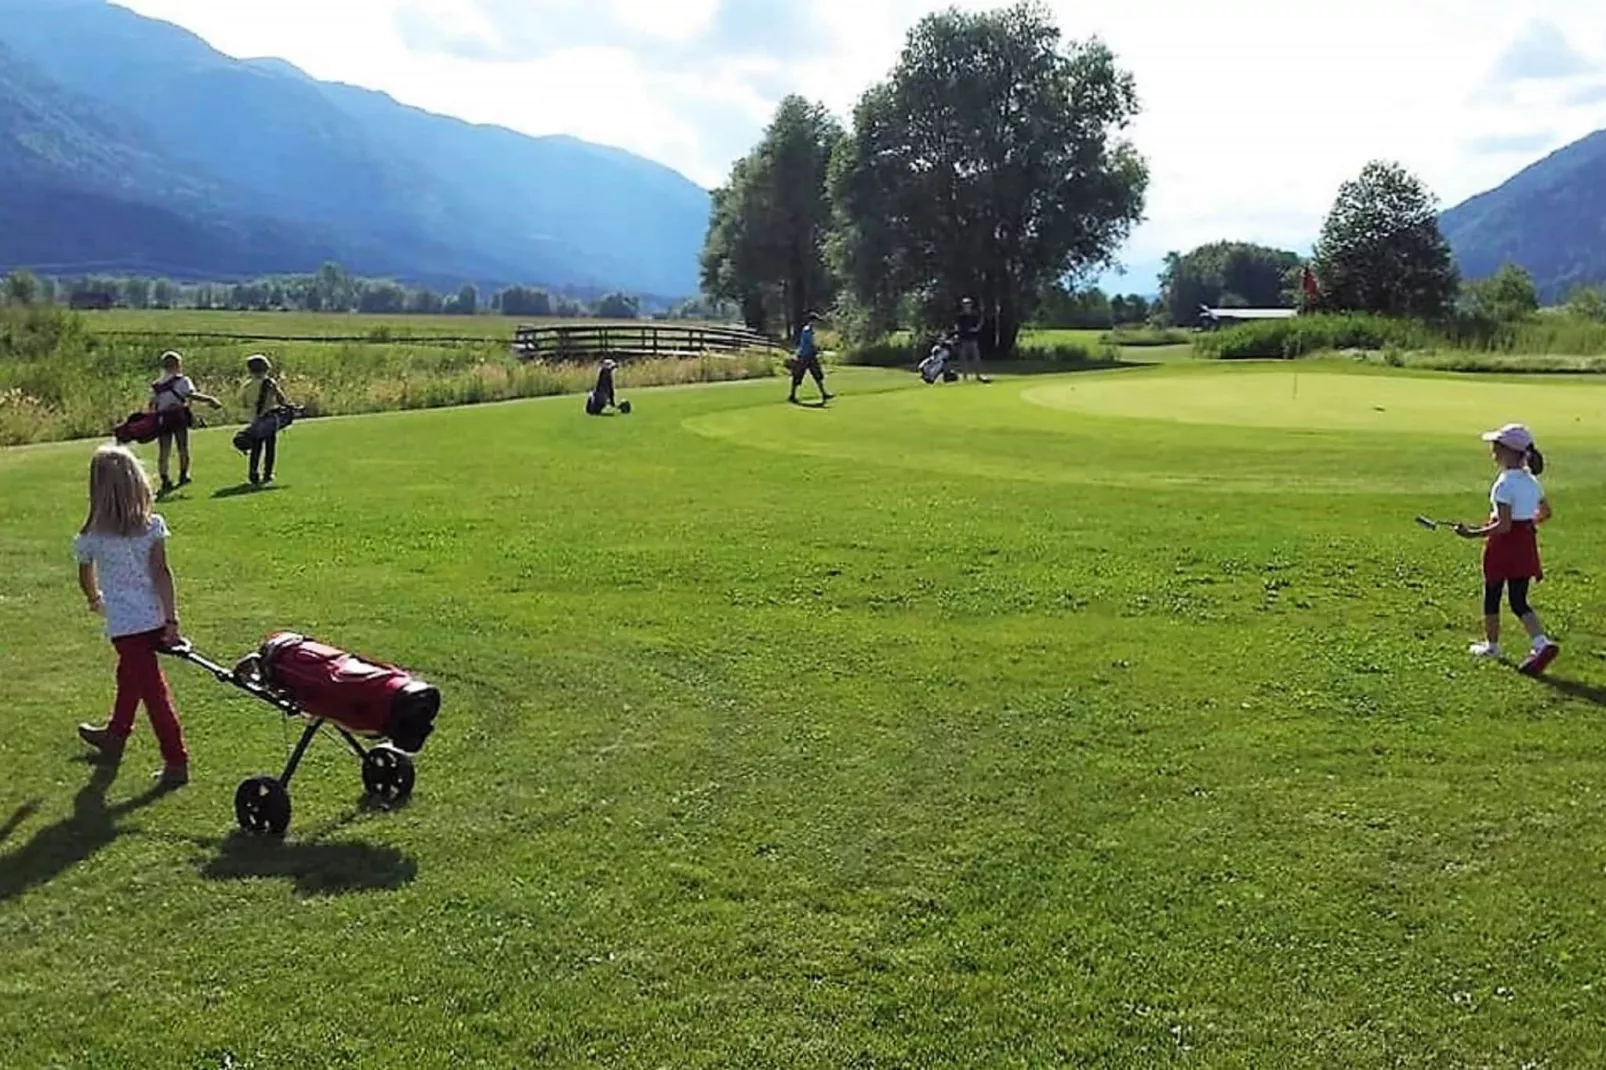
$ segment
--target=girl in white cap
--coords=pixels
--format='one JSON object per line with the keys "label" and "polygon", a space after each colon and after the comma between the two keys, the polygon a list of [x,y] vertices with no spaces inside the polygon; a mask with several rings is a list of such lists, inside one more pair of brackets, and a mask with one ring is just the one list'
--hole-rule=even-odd
{"label": "girl in white cap", "polygon": [[1500,610],[1503,594],[1509,593],[1510,605],[1532,639],[1532,651],[1518,668],[1524,675],[1539,676],[1554,662],[1561,649],[1547,637],[1540,619],[1527,603],[1530,584],[1543,578],[1536,527],[1551,518],[1551,509],[1537,477],[1544,472],[1545,459],[1535,445],[1533,434],[1521,424],[1511,424],[1483,435],[1500,469],[1490,495],[1492,510],[1490,520],[1483,526],[1456,525],[1457,533],[1469,539],[1485,539],[1483,569],[1485,581],[1484,613],[1486,641],[1470,647],[1477,658],[1502,659]]}

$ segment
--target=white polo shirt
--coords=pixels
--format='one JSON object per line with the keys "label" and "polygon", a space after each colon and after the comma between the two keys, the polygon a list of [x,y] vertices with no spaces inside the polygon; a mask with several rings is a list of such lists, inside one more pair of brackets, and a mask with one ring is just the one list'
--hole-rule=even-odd
{"label": "white polo shirt", "polygon": [[1497,514],[1499,505],[1509,505],[1513,521],[1535,521],[1538,515],[1540,504],[1544,498],[1544,492],[1540,483],[1531,473],[1524,469],[1507,469],[1502,472],[1493,485],[1490,497],[1491,503]]}
{"label": "white polo shirt", "polygon": [[182,407],[196,391],[193,381],[186,375],[165,376],[153,385],[156,411],[163,412]]}

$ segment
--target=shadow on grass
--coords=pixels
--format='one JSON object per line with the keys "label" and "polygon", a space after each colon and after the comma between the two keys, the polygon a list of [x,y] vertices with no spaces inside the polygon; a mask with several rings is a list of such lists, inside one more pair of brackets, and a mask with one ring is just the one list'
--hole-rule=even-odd
{"label": "shadow on grass", "polygon": [[1568,678],[1551,676],[1538,677],[1541,683],[1555,691],[1568,697],[1587,702],[1606,709],[1606,687],[1588,684]]}
{"label": "shadow on grass", "polygon": [[12,835],[21,824],[39,810],[40,800],[30,800],[17,808],[10,817],[0,824],[0,843],[2,843]]}
{"label": "shadow on grass", "polygon": [[1054,360],[1034,360],[1027,356],[1014,361],[989,363],[984,370],[988,375],[1029,376],[1065,374],[1135,368],[1155,367],[1160,362],[1120,358],[1080,360],[1076,361]]}
{"label": "shadow on grass", "polygon": [[[149,805],[169,792],[158,785],[116,806],[108,806],[106,796],[117,775],[117,768],[96,766],[87,784],[75,795],[72,816],[39,830],[26,844],[0,859],[0,904],[16,898],[33,888],[48,883],[109,845],[126,830],[117,823],[122,816]],[[31,811],[26,805],[7,821],[8,831],[14,830]]]}
{"label": "shadow on grass", "polygon": [[214,845],[218,853],[203,864],[199,875],[208,880],[286,879],[293,881],[297,894],[304,896],[330,896],[356,892],[394,890],[413,882],[417,874],[417,862],[396,849],[357,842],[286,841],[237,833]]}
{"label": "shadow on grass", "polygon": [[262,493],[271,493],[284,489],[277,483],[264,486],[245,483],[239,485],[220,489],[211,495],[212,499],[217,500],[246,496]]}

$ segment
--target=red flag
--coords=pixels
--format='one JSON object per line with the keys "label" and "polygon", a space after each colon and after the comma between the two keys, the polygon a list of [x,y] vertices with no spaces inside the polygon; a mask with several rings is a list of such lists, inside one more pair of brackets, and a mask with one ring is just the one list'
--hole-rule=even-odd
{"label": "red flag", "polygon": [[1304,295],[1308,298],[1313,300],[1318,296],[1319,290],[1317,280],[1311,268],[1307,265],[1303,270],[1302,287]]}

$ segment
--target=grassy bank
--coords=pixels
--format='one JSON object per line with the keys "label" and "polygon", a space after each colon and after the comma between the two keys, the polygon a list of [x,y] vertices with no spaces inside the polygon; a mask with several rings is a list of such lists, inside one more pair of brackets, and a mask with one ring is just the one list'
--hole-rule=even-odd
{"label": "grassy bank", "polygon": [[[95,331],[93,319],[65,317],[54,325],[41,321],[31,332],[18,325],[0,350],[0,446],[105,435],[116,422],[145,403],[164,348],[176,347],[185,354],[185,369],[201,392],[217,396],[226,406],[221,414],[199,405],[197,413],[209,423],[242,422],[254,400],[245,384],[244,361],[252,353],[268,354],[288,395],[318,416],[440,407],[578,392],[589,389],[596,374],[592,365],[524,364],[511,355],[505,341],[284,342],[157,335],[117,337]],[[633,361],[620,374],[621,388],[765,377],[774,373],[774,358],[757,353],[734,356]],[[250,313],[217,325],[243,334],[253,330]]]}
{"label": "grassy bank", "polygon": [[1466,370],[1485,370],[1491,359],[1546,357],[1586,358],[1606,356],[1606,323],[1560,313],[1545,313],[1522,322],[1486,328],[1452,324],[1441,326],[1371,315],[1313,315],[1284,320],[1257,322],[1194,336],[1196,355],[1209,359],[1292,359],[1319,353],[1354,351],[1391,354],[1391,364],[1414,363],[1426,355],[1435,358],[1434,367],[1453,367],[1456,357],[1465,357]]}

